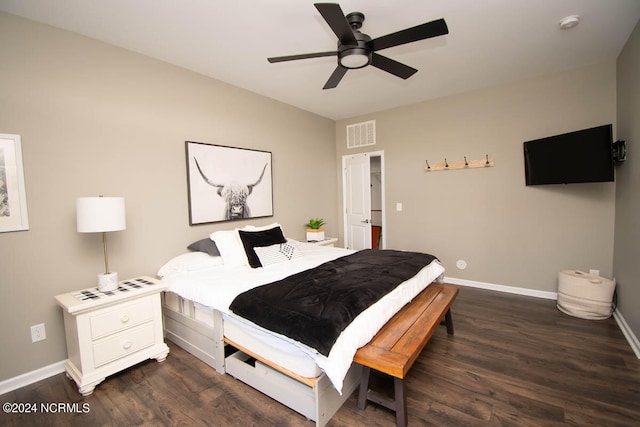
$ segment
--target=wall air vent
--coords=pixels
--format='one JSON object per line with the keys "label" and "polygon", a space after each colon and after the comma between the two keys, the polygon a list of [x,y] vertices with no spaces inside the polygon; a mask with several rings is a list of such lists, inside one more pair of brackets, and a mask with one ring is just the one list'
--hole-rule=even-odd
{"label": "wall air vent", "polygon": [[346,126],[347,134],[347,148],[350,149],[366,146],[375,145],[376,143],[375,120],[364,122]]}

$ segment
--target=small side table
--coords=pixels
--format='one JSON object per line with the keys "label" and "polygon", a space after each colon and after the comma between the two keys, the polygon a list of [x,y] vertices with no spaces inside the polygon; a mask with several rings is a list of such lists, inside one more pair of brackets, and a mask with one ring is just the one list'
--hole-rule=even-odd
{"label": "small side table", "polygon": [[311,243],[322,246],[327,246],[334,247],[338,240],[337,238],[331,237],[327,237],[326,239],[319,241],[311,241],[307,243]]}
{"label": "small side table", "polygon": [[168,346],[164,342],[160,292],[166,289],[166,285],[151,277],[144,276],[120,282],[116,290],[102,293],[95,287],[59,295],[55,297],[59,305],[63,308],[68,357],[65,366],[67,376],[76,382],[79,392],[84,396],[90,395],[98,384],[108,376],[148,359],[155,358],[159,363],[165,360],[169,352]]}

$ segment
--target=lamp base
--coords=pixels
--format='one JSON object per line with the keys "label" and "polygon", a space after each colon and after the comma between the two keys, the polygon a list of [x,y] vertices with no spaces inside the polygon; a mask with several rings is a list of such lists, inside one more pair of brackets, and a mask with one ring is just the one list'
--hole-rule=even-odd
{"label": "lamp base", "polygon": [[110,272],[112,273],[98,274],[98,287],[99,291],[103,292],[112,291],[118,288],[118,276],[117,272]]}

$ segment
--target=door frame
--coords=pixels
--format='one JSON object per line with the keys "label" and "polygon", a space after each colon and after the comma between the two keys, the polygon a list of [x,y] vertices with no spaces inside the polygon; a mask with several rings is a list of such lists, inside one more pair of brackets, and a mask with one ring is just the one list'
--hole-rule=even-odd
{"label": "door frame", "polygon": [[[379,151],[356,153],[345,155],[342,156],[342,211],[341,213],[343,225],[343,247],[347,245],[348,228],[346,212],[347,201],[346,182],[346,175],[345,171],[346,167],[346,159],[356,154],[368,155],[369,159],[376,157],[380,157],[380,166],[381,172],[380,176],[381,182],[381,206],[382,204],[381,220],[382,234],[379,249],[386,249],[386,238],[388,231],[386,228],[386,186],[384,150]],[[368,164],[371,165],[371,159]],[[371,191],[369,187],[368,191]]]}

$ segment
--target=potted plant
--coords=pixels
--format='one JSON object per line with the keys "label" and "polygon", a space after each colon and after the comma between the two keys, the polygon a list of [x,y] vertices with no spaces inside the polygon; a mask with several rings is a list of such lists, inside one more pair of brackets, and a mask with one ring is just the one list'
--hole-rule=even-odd
{"label": "potted plant", "polygon": [[305,225],[307,228],[306,233],[306,237],[307,241],[321,241],[325,239],[324,229],[321,228],[326,222],[321,218],[313,218]]}

